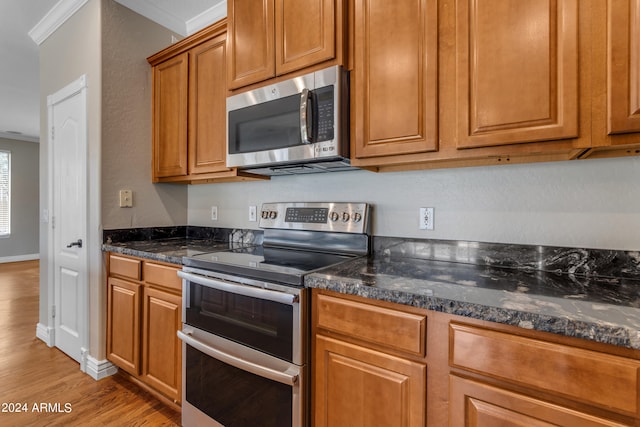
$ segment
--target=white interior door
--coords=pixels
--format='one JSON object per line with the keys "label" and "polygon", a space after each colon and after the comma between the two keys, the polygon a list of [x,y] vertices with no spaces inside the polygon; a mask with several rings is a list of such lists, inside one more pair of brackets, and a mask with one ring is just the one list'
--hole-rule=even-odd
{"label": "white interior door", "polygon": [[88,297],[87,214],[87,138],[86,86],[84,77],[49,97],[50,148],[50,190],[52,241],[49,245],[52,249],[53,275],[53,301],[52,314],[54,326],[54,345],[77,361],[81,362],[85,336],[88,326]]}

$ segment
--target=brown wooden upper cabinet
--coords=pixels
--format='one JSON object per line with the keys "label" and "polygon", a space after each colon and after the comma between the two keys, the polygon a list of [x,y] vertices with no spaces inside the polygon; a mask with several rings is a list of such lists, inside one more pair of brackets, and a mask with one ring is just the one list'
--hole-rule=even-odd
{"label": "brown wooden upper cabinet", "polygon": [[153,67],[153,128],[152,173],[154,182],[164,177],[183,176],[187,175],[187,120],[188,98],[188,53],[183,53]]}
{"label": "brown wooden upper cabinet", "polygon": [[152,177],[154,182],[176,182],[181,183],[238,181],[258,178],[226,166],[226,24],[224,19],[148,58],[152,66],[153,84],[153,108]]}
{"label": "brown wooden upper cabinet", "polygon": [[437,1],[398,0],[391,2],[383,2],[368,0],[355,0],[351,29],[353,44],[352,48],[353,66],[351,84],[352,156],[356,158],[365,158],[433,151],[438,148],[437,95],[438,21]]}
{"label": "brown wooden upper cabinet", "polygon": [[581,127],[588,127],[590,100],[581,96],[590,86],[580,84],[580,56],[588,39],[579,36],[589,24],[589,14],[580,21],[579,0],[554,1],[526,0],[403,0],[392,2],[376,2],[369,0],[354,0],[350,23],[351,56],[353,60],[351,99],[352,131],[351,135],[352,163],[357,166],[389,171],[420,168],[460,166],[573,158],[590,146],[589,136],[580,133]]}
{"label": "brown wooden upper cabinet", "polygon": [[457,123],[457,144],[459,148],[494,146],[578,137],[578,105],[578,72],[579,44],[578,0],[547,1],[533,0],[500,0],[478,1],[461,0],[456,2],[456,39],[458,43],[456,51]]}
{"label": "brown wooden upper cabinet", "polygon": [[593,115],[590,123],[593,141],[592,148],[584,153],[580,158],[620,157],[618,156],[640,155],[640,0],[610,0],[593,3],[591,14],[595,21],[592,29],[594,64],[592,71],[593,101]]}
{"label": "brown wooden upper cabinet", "polygon": [[353,165],[383,171],[531,162],[640,154],[640,0],[400,0],[392,2],[375,2],[371,0],[352,0],[350,4],[349,25],[351,84],[351,153]]}
{"label": "brown wooden upper cabinet", "polygon": [[608,48],[608,133],[615,134],[634,132],[640,132],[640,0],[610,0],[608,28],[609,39]]}
{"label": "brown wooden upper cabinet", "polygon": [[[224,120],[226,113],[226,92],[225,73],[226,37],[221,35],[192,48],[189,54],[189,65],[191,71],[189,75],[189,109],[191,113],[189,119],[188,150],[192,154],[189,158],[189,172],[194,173],[217,172],[230,170],[226,166],[226,136]],[[219,120],[211,120],[212,116]]]}
{"label": "brown wooden upper cabinet", "polygon": [[325,0],[228,0],[229,39],[228,44],[227,80],[229,89],[235,89],[324,62],[336,59],[341,51],[338,41],[342,39],[342,7],[343,1]]}

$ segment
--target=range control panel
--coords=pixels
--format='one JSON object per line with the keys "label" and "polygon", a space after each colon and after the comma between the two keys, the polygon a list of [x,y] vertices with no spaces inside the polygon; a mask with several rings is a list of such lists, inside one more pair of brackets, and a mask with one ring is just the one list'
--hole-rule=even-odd
{"label": "range control panel", "polygon": [[271,228],[338,232],[363,234],[368,232],[370,207],[367,203],[348,203],[342,202],[336,203],[314,202],[287,202],[285,203],[265,203],[261,207],[259,227],[264,228]]}

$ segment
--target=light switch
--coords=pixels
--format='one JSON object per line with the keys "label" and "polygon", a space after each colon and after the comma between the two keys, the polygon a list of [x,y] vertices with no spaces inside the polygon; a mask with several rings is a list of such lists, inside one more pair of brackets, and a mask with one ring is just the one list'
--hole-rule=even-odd
{"label": "light switch", "polygon": [[119,195],[119,206],[122,207],[132,207],[132,191],[130,190],[120,190]]}

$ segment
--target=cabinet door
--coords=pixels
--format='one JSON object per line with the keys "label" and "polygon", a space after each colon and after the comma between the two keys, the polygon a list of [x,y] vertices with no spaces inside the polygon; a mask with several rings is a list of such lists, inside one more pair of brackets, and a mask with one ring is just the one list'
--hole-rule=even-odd
{"label": "cabinet door", "polygon": [[276,74],[280,75],[334,58],[336,49],[335,40],[336,30],[334,0],[276,0],[275,8]]}
{"label": "cabinet door", "polygon": [[181,345],[176,333],[181,327],[181,296],[151,288],[146,286],[144,297],[143,350],[142,379],[153,387],[176,401],[180,401],[181,383]]}
{"label": "cabinet door", "polygon": [[315,360],[313,364],[314,404],[314,415],[315,425],[319,427],[342,426],[424,426],[426,417],[426,366],[382,353],[316,334]]}
{"label": "cabinet door", "polygon": [[354,60],[351,83],[352,155],[356,158],[362,158],[433,151],[437,148],[437,2],[433,0],[401,0],[390,2],[383,2],[368,0],[355,0],[355,6],[353,36],[354,40],[353,53]]}
{"label": "cabinet door", "polygon": [[227,61],[227,75],[229,88],[234,89],[270,78],[275,75],[274,33],[275,26],[274,21],[274,0],[228,0],[228,27],[229,49]]}
{"label": "cabinet door", "polygon": [[161,177],[183,176],[187,174],[187,124],[188,90],[188,54],[184,53],[154,67],[153,72],[153,179]]}
{"label": "cabinet door", "polygon": [[226,167],[226,70],[225,66],[226,54],[226,35],[221,35],[194,48],[189,53],[189,174],[226,171],[230,169]]}
{"label": "cabinet door", "polygon": [[456,23],[457,58],[456,77],[457,97],[457,148],[492,146],[578,137],[578,0],[490,0],[482,1],[458,0]]}
{"label": "cabinet door", "polygon": [[608,21],[608,30],[609,34],[608,53],[609,68],[608,73],[609,133],[640,132],[640,0],[609,0]]}
{"label": "cabinet door", "polygon": [[141,285],[114,278],[108,278],[108,285],[107,341],[107,358],[122,369],[137,376],[140,372],[140,318],[141,296]]}
{"label": "cabinet door", "polygon": [[524,426],[537,427],[564,426],[569,427],[579,426],[584,427],[620,426],[624,425],[587,414],[481,383],[454,376],[450,376],[450,400],[449,404],[450,422],[450,427],[492,427],[496,426],[509,427],[520,427]]}

